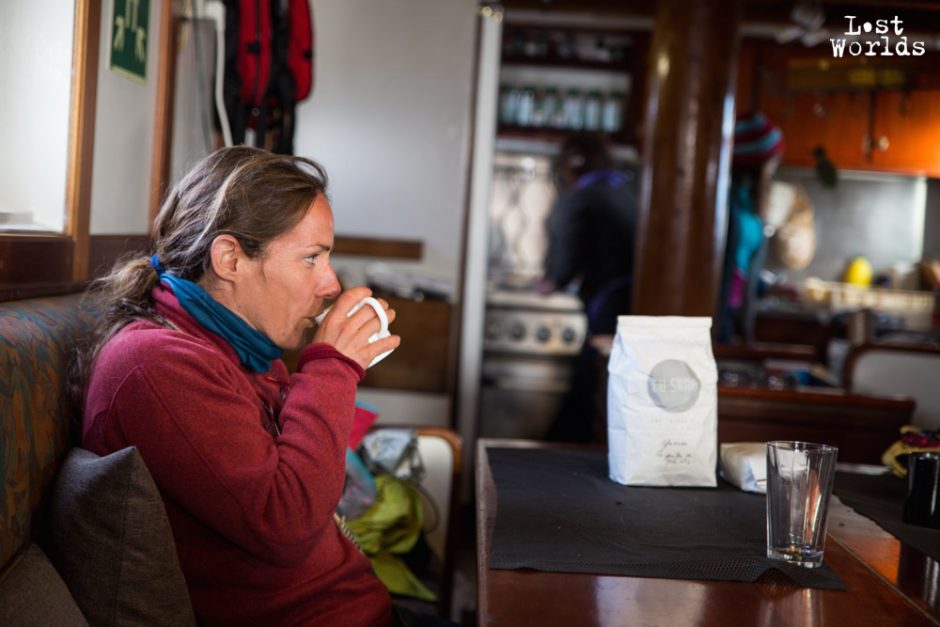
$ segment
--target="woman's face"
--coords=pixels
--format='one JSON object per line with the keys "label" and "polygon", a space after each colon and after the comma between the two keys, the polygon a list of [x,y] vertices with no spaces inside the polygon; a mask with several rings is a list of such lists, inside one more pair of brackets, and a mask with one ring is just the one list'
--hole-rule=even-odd
{"label": "woman's face", "polygon": [[334,238],[332,209],[322,193],[310,206],[301,220],[291,229],[270,242],[263,254],[255,259],[244,258],[239,262],[246,264],[244,278],[235,283],[233,296],[236,312],[253,327],[262,332],[275,344],[284,349],[295,349],[303,343],[305,330],[313,325],[313,318],[323,311],[325,301],[334,299],[340,294],[340,286],[330,261]]}

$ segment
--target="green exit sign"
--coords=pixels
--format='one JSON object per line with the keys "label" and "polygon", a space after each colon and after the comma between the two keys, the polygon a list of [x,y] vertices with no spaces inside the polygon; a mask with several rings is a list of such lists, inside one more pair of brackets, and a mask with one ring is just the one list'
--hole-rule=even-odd
{"label": "green exit sign", "polygon": [[141,80],[146,79],[146,73],[148,42],[149,10],[150,0],[114,0],[110,39],[111,46],[110,69]]}

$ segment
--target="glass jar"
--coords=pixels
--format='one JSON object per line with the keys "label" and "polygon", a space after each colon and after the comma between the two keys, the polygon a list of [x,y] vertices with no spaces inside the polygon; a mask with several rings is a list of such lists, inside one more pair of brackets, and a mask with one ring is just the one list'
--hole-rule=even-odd
{"label": "glass jar", "polygon": [[545,89],[540,105],[540,112],[539,116],[540,126],[549,127],[555,127],[558,116],[558,112],[560,108],[560,102],[557,88],[549,87]]}
{"label": "glass jar", "polygon": [[501,124],[508,125],[512,125],[516,123],[520,96],[519,88],[511,85],[502,85],[500,88],[499,113],[498,117]]}
{"label": "glass jar", "polygon": [[567,90],[563,105],[563,128],[570,130],[581,130],[583,126],[583,102],[581,93],[576,89],[572,88]]}
{"label": "glass jar", "polygon": [[532,117],[530,125],[534,127],[541,127],[545,125],[545,101],[546,97],[544,88],[538,87],[535,91],[532,115]]}
{"label": "glass jar", "polygon": [[601,113],[602,101],[600,92],[592,89],[588,94],[584,101],[583,129],[590,131],[596,131],[600,129],[601,125]]}
{"label": "glass jar", "polygon": [[520,126],[531,126],[534,121],[535,95],[535,88],[528,86],[521,88],[516,111],[516,124]]}
{"label": "glass jar", "polygon": [[604,100],[601,117],[601,127],[604,132],[615,133],[621,129],[624,97],[623,93],[619,92],[613,92],[608,94]]}
{"label": "glass jar", "polygon": [[547,125],[553,128],[560,129],[564,128],[565,124],[565,99],[558,88],[550,88],[554,102],[549,114]]}

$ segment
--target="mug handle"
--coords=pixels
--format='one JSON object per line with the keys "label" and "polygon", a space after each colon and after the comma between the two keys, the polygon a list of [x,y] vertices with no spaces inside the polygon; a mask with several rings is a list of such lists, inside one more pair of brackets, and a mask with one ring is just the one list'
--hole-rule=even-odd
{"label": "mug handle", "polygon": [[[347,317],[352,316],[364,306],[367,305],[371,306],[376,313],[380,321],[380,330],[371,336],[368,341],[372,343],[380,339],[390,336],[388,328],[389,324],[386,312],[378,300],[373,297],[366,297],[350,309]],[[391,349],[375,357],[368,366],[370,368],[380,362],[391,353],[395,349]]]}

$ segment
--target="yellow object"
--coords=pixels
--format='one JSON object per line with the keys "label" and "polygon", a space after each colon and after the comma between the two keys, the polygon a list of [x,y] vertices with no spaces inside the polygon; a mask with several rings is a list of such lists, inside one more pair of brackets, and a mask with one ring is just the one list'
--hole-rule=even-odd
{"label": "yellow object", "polygon": [[[891,445],[883,454],[881,459],[882,463],[886,465],[894,475],[903,478],[907,476],[907,457],[909,454],[922,452],[938,452],[940,449],[936,446],[926,446],[922,447],[914,446],[906,443],[902,440],[898,440]],[[912,433],[921,434],[922,430],[909,424],[901,427],[901,434]]]}
{"label": "yellow object", "polygon": [[405,595],[432,602],[437,600],[437,596],[415,576],[399,556],[411,550],[419,538],[423,523],[423,513],[419,494],[415,488],[405,482],[384,474],[380,474],[375,477],[377,491],[375,503],[361,516],[347,521],[347,526],[355,535],[362,550],[370,560],[377,576],[393,594]]}
{"label": "yellow object", "polygon": [[873,272],[871,265],[865,257],[856,257],[851,262],[845,272],[845,281],[850,284],[860,286],[869,286],[872,280]]}

